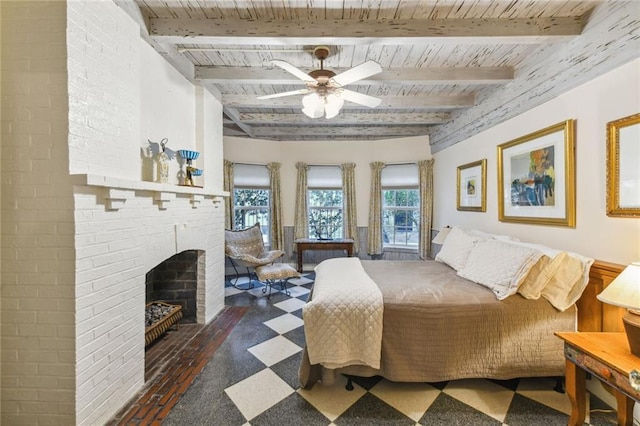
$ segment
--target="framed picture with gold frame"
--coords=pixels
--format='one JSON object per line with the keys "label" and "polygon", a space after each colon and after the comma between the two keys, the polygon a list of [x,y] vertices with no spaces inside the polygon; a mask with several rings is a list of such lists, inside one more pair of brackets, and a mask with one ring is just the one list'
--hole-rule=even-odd
{"label": "framed picture with gold frame", "polygon": [[478,161],[465,164],[457,167],[457,210],[464,211],[486,212],[486,158]]}
{"label": "framed picture with gold frame", "polygon": [[498,209],[500,221],[544,225],[575,227],[575,120],[567,120],[502,144],[498,146]]}
{"label": "framed picture with gold frame", "polygon": [[615,217],[640,217],[640,113],[639,113],[607,123],[607,215]]}

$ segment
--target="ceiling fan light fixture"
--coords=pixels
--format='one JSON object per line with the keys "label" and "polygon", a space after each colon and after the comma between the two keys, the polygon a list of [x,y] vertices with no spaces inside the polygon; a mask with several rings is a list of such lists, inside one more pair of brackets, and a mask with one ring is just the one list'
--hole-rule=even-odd
{"label": "ceiling fan light fixture", "polygon": [[293,65],[281,60],[272,60],[272,63],[297,77],[307,84],[305,89],[286,92],[279,94],[260,96],[259,99],[267,99],[302,94],[306,94],[302,100],[303,107],[302,112],[310,118],[319,118],[324,116],[327,120],[333,118],[340,112],[345,100],[371,108],[378,106],[381,100],[372,96],[344,89],[345,85],[353,83],[383,71],[380,65],[373,61],[368,61],[341,73],[336,75],[333,71],[324,69],[323,62],[329,55],[329,48],[325,46],[319,46],[314,49],[314,56],[320,60],[320,69],[307,74]]}
{"label": "ceiling fan light fixture", "polygon": [[326,120],[337,116],[344,104],[344,100],[339,96],[335,94],[329,94],[326,98],[325,108],[324,106]]}
{"label": "ceiling fan light fixture", "polygon": [[302,100],[303,107],[302,112],[306,115],[311,118],[321,118],[324,114],[324,101],[318,93],[314,92],[304,96]]}

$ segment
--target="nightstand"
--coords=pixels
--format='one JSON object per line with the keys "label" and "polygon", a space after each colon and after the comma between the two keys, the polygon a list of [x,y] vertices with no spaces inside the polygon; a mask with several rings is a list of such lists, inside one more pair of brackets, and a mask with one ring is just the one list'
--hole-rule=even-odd
{"label": "nightstand", "polygon": [[586,405],[586,374],[590,373],[594,377],[601,381],[616,398],[618,425],[633,426],[633,401],[640,402],[640,393],[632,388],[629,381],[629,371],[640,369],[640,358],[631,354],[625,333],[585,332],[563,332],[554,334],[564,341],[564,351],[566,359],[566,388],[572,407],[572,412],[569,421],[570,426],[584,424]]}

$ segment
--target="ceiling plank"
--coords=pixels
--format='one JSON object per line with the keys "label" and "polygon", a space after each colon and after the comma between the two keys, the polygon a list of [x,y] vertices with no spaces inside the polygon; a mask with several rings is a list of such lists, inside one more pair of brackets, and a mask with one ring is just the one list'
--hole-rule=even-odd
{"label": "ceiling plank", "polygon": [[424,135],[429,134],[430,126],[404,126],[371,126],[367,127],[355,126],[342,127],[336,126],[305,126],[271,127],[265,126],[259,127],[253,126],[252,131],[253,135],[258,138],[267,137],[289,137],[293,136],[301,138],[311,137],[312,138],[324,138],[336,136],[351,137],[355,136],[364,137],[387,137],[391,136],[398,137]]}
{"label": "ceiling plank", "polygon": [[149,18],[150,34],[152,38],[168,43],[198,43],[242,45],[255,45],[259,39],[260,45],[302,45],[335,44],[346,45],[418,43],[426,38],[442,41],[448,40],[460,43],[502,42],[507,43],[538,43],[551,37],[572,37],[580,35],[584,25],[582,17],[538,17],[536,18],[495,18],[380,20],[376,19],[366,20],[263,20],[215,19]]}
{"label": "ceiling plank", "polygon": [[[419,84],[423,85],[436,84],[454,84],[458,83],[471,84],[503,84],[514,79],[514,67],[461,67],[459,68],[395,68],[384,70],[378,74],[357,82],[358,85],[405,84]],[[212,67],[198,66],[195,70],[195,78],[206,83],[223,84],[231,82],[235,84],[280,84],[284,85],[305,84],[302,80],[295,78],[288,72],[280,68],[274,67],[265,68],[257,67]],[[349,68],[336,68],[331,70],[337,74],[349,70]]]}
{"label": "ceiling plank", "polygon": [[[349,113],[341,113],[337,116],[331,119],[330,123],[337,125],[346,125],[351,124],[356,125],[377,124],[377,125],[389,123],[396,125],[405,124],[441,124],[450,120],[450,113],[446,112],[422,112],[420,113],[369,113],[365,114]],[[281,113],[241,113],[237,114],[239,119],[242,123],[251,124],[317,124],[319,120],[310,118],[303,114]]]}
{"label": "ceiling plank", "polygon": [[[474,95],[424,95],[412,96],[384,96],[378,97],[383,100],[376,110],[404,108],[407,109],[429,109],[433,108],[444,109],[466,108],[474,105]],[[294,96],[261,100],[257,99],[257,95],[229,94],[222,94],[222,102],[226,107],[237,108],[301,108],[301,96]],[[363,109],[363,107],[352,103],[346,102],[343,109]]]}

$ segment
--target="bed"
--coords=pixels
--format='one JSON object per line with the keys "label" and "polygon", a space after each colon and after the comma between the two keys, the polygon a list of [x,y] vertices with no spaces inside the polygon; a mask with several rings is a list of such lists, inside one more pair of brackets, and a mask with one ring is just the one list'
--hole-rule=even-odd
{"label": "bed", "polygon": [[[602,313],[594,311],[596,305],[593,287],[586,290],[592,259],[577,298],[585,293],[583,298],[559,309],[551,304],[547,298],[528,299],[515,292],[499,299],[495,290],[462,277],[455,268],[441,261],[371,261],[342,258],[322,262],[316,269],[316,281],[309,301],[303,309],[306,341],[299,372],[301,386],[308,389],[318,381],[331,382],[337,373],[364,377],[381,376],[393,381],[408,382],[436,382],[466,378],[508,379],[517,377],[560,376],[564,374],[563,343],[552,333],[560,331],[575,331],[579,329],[578,307],[582,305],[590,317],[581,319],[590,330],[602,326],[602,321],[592,318]],[[344,314],[354,311],[363,290],[350,284],[360,280],[360,273],[373,295],[378,287],[382,306],[382,314],[377,324],[372,319],[376,310],[368,306],[362,311],[360,320]],[[334,346],[326,341],[342,335],[342,327],[348,328],[355,323],[355,328]],[[379,345],[366,346],[376,339],[367,335],[372,329],[381,336]],[[370,355],[377,352],[380,358],[370,360]],[[536,264],[543,256],[538,256],[529,263]],[[340,304],[344,305],[343,313],[335,306]],[[352,345],[343,353],[344,345]]]}

